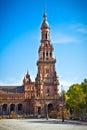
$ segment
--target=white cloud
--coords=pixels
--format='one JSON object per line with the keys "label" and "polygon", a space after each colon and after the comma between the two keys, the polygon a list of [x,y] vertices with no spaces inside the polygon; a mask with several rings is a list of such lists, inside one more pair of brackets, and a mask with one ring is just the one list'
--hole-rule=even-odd
{"label": "white cloud", "polygon": [[[15,78],[11,77],[12,78],[7,78],[5,79],[4,77],[4,80],[0,80],[0,86],[12,86],[10,85],[15,86],[22,85],[23,84],[23,80],[26,75],[26,73],[24,74],[20,74],[16,77]],[[32,71],[30,72],[29,73],[32,81],[35,81],[36,74]]]}
{"label": "white cloud", "polygon": [[7,78],[9,79],[4,79],[4,81],[1,81],[0,79],[0,86],[11,86],[12,85],[13,86],[22,85],[23,78],[21,79],[22,78],[17,79],[19,78]]}
{"label": "white cloud", "polygon": [[62,42],[62,44],[73,43],[78,43],[79,41],[73,36],[71,36],[67,34],[59,33],[58,32],[54,35],[53,33],[52,37],[52,41],[53,43],[57,43],[61,44]]}
{"label": "white cloud", "polygon": [[64,32],[60,31],[57,31],[57,26],[56,29],[53,29],[55,30],[50,33],[52,34],[51,37],[53,43],[64,44],[73,44],[73,43],[77,44],[82,42],[84,40],[80,38],[82,37],[79,36],[79,34],[87,34],[87,25],[86,25],[79,23],[73,23],[75,24],[70,24],[70,25],[64,28]]}
{"label": "white cloud", "polygon": [[0,86],[6,86],[7,84],[0,80]]}
{"label": "white cloud", "polygon": [[72,30],[73,29],[78,32],[86,34],[84,33],[87,33],[87,25],[79,23],[74,23],[76,24],[72,24],[69,26]]}
{"label": "white cloud", "polygon": [[61,86],[63,86],[63,88],[66,92],[69,88],[73,83],[65,80],[62,80],[60,79],[59,91],[61,92]]}
{"label": "white cloud", "polygon": [[71,29],[75,29],[80,27],[84,24],[78,23],[73,23],[69,25],[70,30]]}
{"label": "white cloud", "polygon": [[33,71],[32,71],[28,74],[30,74],[30,77],[32,81],[35,81],[36,75],[37,74]]}
{"label": "white cloud", "polygon": [[61,85],[66,86],[70,86],[72,83],[68,81],[64,80],[62,80],[60,81]]}
{"label": "white cloud", "polygon": [[74,75],[72,79],[73,80],[69,79],[71,80],[63,79],[62,75],[59,80],[60,83],[59,88],[60,93],[61,91],[61,86],[63,86],[63,88],[66,92],[68,90],[71,85],[78,83],[80,83],[79,80],[80,82],[80,78],[79,77]]}
{"label": "white cloud", "polygon": [[78,28],[77,31],[83,33],[87,33],[87,28]]}

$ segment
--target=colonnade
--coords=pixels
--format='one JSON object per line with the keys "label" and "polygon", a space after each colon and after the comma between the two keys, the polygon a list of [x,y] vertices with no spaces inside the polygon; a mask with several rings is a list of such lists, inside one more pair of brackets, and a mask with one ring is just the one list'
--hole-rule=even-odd
{"label": "colonnade", "polygon": [[0,104],[0,115],[8,115],[13,111],[17,112],[19,114],[23,114],[23,108],[24,110],[23,105],[24,104],[18,103],[19,104],[15,103],[7,104],[8,103],[4,104],[6,103],[2,104]]}

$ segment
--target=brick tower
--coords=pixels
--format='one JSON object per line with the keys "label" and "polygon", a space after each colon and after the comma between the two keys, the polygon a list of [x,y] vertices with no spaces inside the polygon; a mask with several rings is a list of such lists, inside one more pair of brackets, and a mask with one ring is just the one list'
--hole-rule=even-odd
{"label": "brick tower", "polygon": [[[59,82],[55,67],[56,60],[53,55],[54,49],[50,39],[50,27],[47,21],[47,15],[48,14],[44,13],[43,18],[43,22],[41,26],[41,44],[38,51],[39,57],[38,61],[37,62],[38,71],[36,79],[36,91],[38,99],[38,101],[40,102],[36,104],[39,104],[39,113],[41,113],[40,111],[44,109],[46,104],[48,105],[48,108],[49,110],[54,108],[55,105],[54,105],[57,100],[53,100],[57,98],[58,100],[58,88]],[[57,105],[59,104],[57,103],[55,104]],[[43,105],[44,103],[44,107],[43,109]],[[39,99],[43,99],[41,100],[39,100]],[[44,113],[43,111],[42,113]]]}

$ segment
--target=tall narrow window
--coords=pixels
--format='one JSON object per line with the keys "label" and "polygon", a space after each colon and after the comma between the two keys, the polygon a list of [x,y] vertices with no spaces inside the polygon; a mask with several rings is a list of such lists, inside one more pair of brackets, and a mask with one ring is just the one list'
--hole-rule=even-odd
{"label": "tall narrow window", "polygon": [[46,42],[46,46],[47,48],[47,44]]}
{"label": "tall narrow window", "polygon": [[38,114],[41,115],[41,107],[38,107]]}
{"label": "tall narrow window", "polygon": [[47,34],[46,32],[45,37],[47,40]]}
{"label": "tall narrow window", "polygon": [[50,57],[52,57],[52,52],[50,52]]}
{"label": "tall narrow window", "polygon": [[48,56],[48,52],[46,52],[46,56]]}
{"label": "tall narrow window", "polygon": [[47,89],[47,93],[49,93],[49,89]]}

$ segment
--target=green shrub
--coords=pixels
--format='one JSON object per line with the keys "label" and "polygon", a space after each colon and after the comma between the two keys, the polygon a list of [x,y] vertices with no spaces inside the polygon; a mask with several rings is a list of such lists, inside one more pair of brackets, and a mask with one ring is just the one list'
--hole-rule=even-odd
{"label": "green shrub", "polygon": [[31,115],[25,115],[25,119],[37,119],[37,116]]}
{"label": "green shrub", "polygon": [[54,110],[49,113],[49,117],[52,118],[56,119],[58,115],[58,112],[55,110]]}

